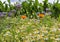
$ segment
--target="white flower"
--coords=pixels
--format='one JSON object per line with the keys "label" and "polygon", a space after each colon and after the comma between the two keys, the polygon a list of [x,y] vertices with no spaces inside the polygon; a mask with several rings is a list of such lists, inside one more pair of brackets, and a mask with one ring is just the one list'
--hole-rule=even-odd
{"label": "white flower", "polygon": [[58,30],[55,28],[53,28],[52,31],[55,32]]}
{"label": "white flower", "polygon": [[3,36],[8,36],[6,35],[11,36],[11,34],[8,30]]}
{"label": "white flower", "polygon": [[21,38],[24,39],[24,37]]}
{"label": "white flower", "polygon": [[29,21],[28,24],[31,24]]}
{"label": "white flower", "polygon": [[46,34],[49,32],[45,30],[46,31],[41,31]]}
{"label": "white flower", "polygon": [[60,31],[60,27],[58,30]]}
{"label": "white flower", "polygon": [[21,31],[17,29],[16,32],[17,33],[19,33]]}
{"label": "white flower", "polygon": [[15,38],[18,39],[18,35],[15,35]]}
{"label": "white flower", "polygon": [[44,40],[48,40],[48,38],[44,38]]}
{"label": "white flower", "polygon": [[39,31],[37,29],[35,32],[34,30],[34,34],[39,33]]}
{"label": "white flower", "polygon": [[60,39],[60,38],[56,38],[55,40],[59,41]]}
{"label": "white flower", "polygon": [[44,34],[41,35],[44,36]]}
{"label": "white flower", "polygon": [[26,36],[27,40],[29,37],[30,36]]}
{"label": "white flower", "polygon": [[33,35],[31,34],[30,32],[29,36]]}

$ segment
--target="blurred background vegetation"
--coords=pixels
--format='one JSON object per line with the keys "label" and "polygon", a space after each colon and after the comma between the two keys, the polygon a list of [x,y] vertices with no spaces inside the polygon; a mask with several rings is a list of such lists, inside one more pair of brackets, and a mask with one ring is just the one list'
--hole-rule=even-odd
{"label": "blurred background vegetation", "polygon": [[7,12],[7,15],[9,11],[10,12],[12,10],[14,10],[18,12],[14,13],[15,15],[13,16],[21,15],[25,15],[29,17],[30,16],[36,17],[36,15],[39,11],[39,13],[44,13],[46,16],[46,13],[50,15],[52,16],[50,17],[55,17],[55,18],[59,17],[60,13],[60,5],[59,0],[56,0],[56,3],[54,0],[53,4],[48,2],[48,0],[43,0],[43,3],[39,3],[39,1],[38,0],[32,1],[34,0],[30,0],[22,1],[24,2],[20,3],[21,0],[18,1],[20,2],[16,2],[13,6],[10,1],[11,0],[7,0],[8,2],[8,4],[5,2],[2,3],[0,0],[0,12]]}

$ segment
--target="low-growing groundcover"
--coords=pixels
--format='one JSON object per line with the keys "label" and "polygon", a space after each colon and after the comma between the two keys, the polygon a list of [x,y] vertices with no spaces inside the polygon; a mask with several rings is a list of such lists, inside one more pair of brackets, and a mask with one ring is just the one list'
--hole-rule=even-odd
{"label": "low-growing groundcover", "polygon": [[29,18],[24,19],[20,19],[20,17],[16,17],[12,18],[13,17],[8,17],[1,19],[0,20],[0,42],[60,42],[60,24],[59,20],[60,22],[59,18],[57,19],[51,18],[50,16],[46,16],[48,17],[45,17],[41,19],[27,19]]}

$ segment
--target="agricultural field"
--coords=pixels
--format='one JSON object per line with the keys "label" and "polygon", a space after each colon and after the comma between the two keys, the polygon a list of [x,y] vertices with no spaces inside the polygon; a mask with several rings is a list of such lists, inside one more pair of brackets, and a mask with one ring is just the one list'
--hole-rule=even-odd
{"label": "agricultural field", "polygon": [[58,1],[53,3],[54,4],[48,3],[48,0],[44,0],[43,2],[44,4],[38,2],[38,0],[32,1],[34,0],[28,0],[21,3],[22,4],[18,3],[18,2],[13,5],[10,3],[10,0],[7,0],[9,4],[6,4],[4,1],[3,4],[0,0],[0,42],[60,42],[60,3],[57,3],[60,1],[56,0]]}

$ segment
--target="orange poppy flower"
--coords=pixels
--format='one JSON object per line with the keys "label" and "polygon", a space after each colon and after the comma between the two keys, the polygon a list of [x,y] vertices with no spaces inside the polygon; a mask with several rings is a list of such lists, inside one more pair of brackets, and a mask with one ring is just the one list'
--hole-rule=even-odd
{"label": "orange poppy flower", "polygon": [[24,19],[27,17],[24,15],[22,15],[21,18]]}
{"label": "orange poppy flower", "polygon": [[45,17],[44,16],[43,12],[42,14],[38,14],[39,17],[41,18]]}

